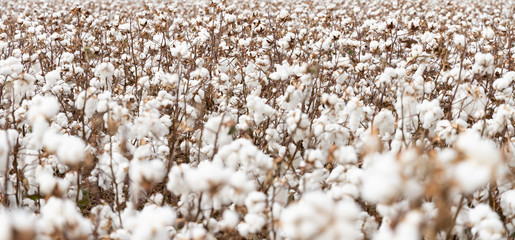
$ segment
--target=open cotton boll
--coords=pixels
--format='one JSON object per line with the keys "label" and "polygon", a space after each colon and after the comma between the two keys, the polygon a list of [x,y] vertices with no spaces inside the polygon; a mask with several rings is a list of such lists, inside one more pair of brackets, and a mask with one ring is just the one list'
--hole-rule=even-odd
{"label": "open cotton boll", "polygon": [[60,69],[59,69],[48,72],[45,76],[45,78],[46,86],[49,88],[53,87],[57,82],[57,81],[61,80],[60,71]]}
{"label": "open cotton boll", "polygon": [[248,212],[255,213],[259,213],[263,212],[266,206],[266,195],[262,192],[254,191],[249,194],[245,200],[245,205],[247,208]]}
{"label": "open cotton boll", "polygon": [[480,135],[473,130],[468,130],[467,132],[460,134],[455,144],[456,149],[464,154],[464,161],[459,162],[456,166],[455,173],[455,177],[460,188],[465,192],[470,193],[485,185],[494,177],[499,177],[503,175],[501,155],[495,144],[491,140],[482,139]]}
{"label": "open cotton boll", "polygon": [[253,145],[251,141],[242,138],[233,141],[229,144],[222,147],[220,149],[215,156],[214,159],[215,162],[221,162],[227,166],[232,168],[236,170],[241,169],[247,172],[252,173],[258,176],[265,174],[273,165],[273,161],[271,157],[263,153],[260,149]]}
{"label": "open cotton boll", "polygon": [[428,129],[432,127],[436,122],[437,121],[442,118],[444,114],[443,110],[440,106],[440,101],[437,99],[435,99],[431,101],[425,100],[420,104],[415,108],[417,108],[417,112],[421,115],[420,119],[423,125],[422,126],[423,128]]}
{"label": "open cotton boll", "polygon": [[259,232],[264,226],[266,224],[266,220],[263,214],[249,213],[247,214],[246,214],[244,218],[244,222],[240,223],[237,227],[238,231],[241,236],[247,236],[247,235]]}
{"label": "open cotton boll", "polygon": [[92,233],[93,227],[90,221],[82,216],[74,202],[68,199],[61,199],[52,197],[46,201],[41,208],[41,212],[40,217],[37,221],[36,228],[41,237],[61,236],[63,234],[71,239],[86,239]]}
{"label": "open cotton boll", "polygon": [[373,123],[375,128],[379,130],[379,134],[384,137],[388,137],[392,135],[394,133],[395,129],[395,118],[393,114],[390,110],[386,109],[382,109],[375,117]]}
{"label": "open cotton boll", "polygon": [[471,231],[473,235],[477,236],[477,239],[482,240],[497,240],[506,239],[505,230],[503,224],[496,213],[488,205],[484,204],[480,204],[473,208],[468,210],[467,213],[468,218],[468,222],[472,227]]}
{"label": "open cotton boll", "polygon": [[0,74],[5,75],[19,74],[20,73],[23,71],[23,66],[20,59],[15,57],[10,57],[4,60],[0,60]]}
{"label": "open cotton boll", "polygon": [[[0,239],[7,239],[5,240],[14,239],[21,239],[26,240],[35,238],[35,230],[34,225],[37,219],[35,214],[26,210],[26,209],[19,208],[7,210],[0,207],[0,221],[4,226],[0,226]],[[2,236],[2,234],[6,234],[11,237]],[[2,219],[3,217],[7,217],[7,219]]]}
{"label": "open cotton boll", "polygon": [[60,142],[59,146],[57,150],[57,155],[62,162],[68,166],[74,168],[79,166],[81,162],[85,159],[86,155],[86,145],[83,140],[75,136],[64,135],[60,137]]}
{"label": "open cotton boll", "polygon": [[137,215],[127,219],[125,227],[131,231],[132,233],[131,239],[137,240],[142,239],[148,239],[161,240],[170,239],[169,231],[171,227],[175,221],[176,215],[175,211],[171,208],[167,206],[160,207],[155,205],[146,205]]}
{"label": "open cotton boll", "polygon": [[224,114],[225,115],[214,116],[208,119],[204,126],[204,130],[202,138],[203,141],[208,144],[213,144],[216,142],[218,146],[222,146],[227,144],[232,141],[232,136],[230,133],[231,127],[233,126],[234,122],[230,115]]}
{"label": "open cotton boll", "polygon": [[31,104],[28,116],[29,121],[32,123],[38,119],[36,118],[42,117],[46,120],[48,120],[52,118],[58,113],[60,108],[59,105],[57,98],[53,96],[45,96],[37,95],[32,98]]}
{"label": "open cotton boll", "polygon": [[512,189],[505,192],[501,195],[501,206],[503,210],[504,213],[508,216],[515,216],[515,190]]}
{"label": "open cotton boll", "polygon": [[100,79],[100,82],[99,86],[101,87],[105,87],[109,88],[112,86],[112,82],[115,71],[115,68],[113,64],[109,62],[103,62],[96,66],[96,67],[94,71],[94,75]]}
{"label": "open cotton boll", "polygon": [[239,217],[238,213],[232,210],[226,209],[223,214],[223,217],[221,221],[220,222],[220,228],[225,229],[232,229],[236,227],[239,221]]}
{"label": "open cotton boll", "polygon": [[422,235],[421,230],[421,225],[423,224],[424,216],[422,212],[416,210],[412,210],[407,213],[401,218],[400,222],[393,226],[390,219],[384,219],[379,230],[373,239],[376,240],[385,240],[408,239],[421,239]]}
{"label": "open cotton boll", "polygon": [[148,161],[146,160],[141,161],[135,159],[130,162],[129,176],[136,186],[141,187],[146,190],[148,190],[156,183],[162,180],[166,173],[165,171],[166,169],[163,162],[157,159]]}
{"label": "open cotton boll", "polygon": [[403,181],[401,175],[401,167],[398,161],[397,162],[392,154],[383,155],[376,153],[366,157],[364,161],[364,167],[365,171],[362,178],[363,183],[361,191],[362,196],[365,200],[377,203],[389,203],[402,195],[403,187]]}
{"label": "open cotton boll", "polygon": [[38,183],[39,188],[40,192],[46,196],[57,196],[59,197],[67,191],[71,183],[65,179],[58,178],[53,175],[53,169],[48,165],[38,165],[36,169],[35,175],[36,183]]}
{"label": "open cotton boll", "polygon": [[275,109],[274,109],[266,103],[266,100],[254,95],[248,95],[246,99],[247,103],[247,107],[252,115],[256,124],[260,124],[264,119],[265,121],[265,117],[269,117],[273,115],[275,113]]}
{"label": "open cotton boll", "polygon": [[0,222],[3,224],[0,224],[0,239],[4,240],[8,240],[13,239],[12,234],[12,229],[10,221],[11,216],[9,216],[9,215],[3,207],[0,207]]}
{"label": "open cotton boll", "polygon": [[9,156],[17,141],[18,137],[18,133],[15,129],[10,129],[6,130],[0,130],[0,174],[4,174],[6,170],[6,168],[9,162]]}
{"label": "open cotton boll", "polygon": [[280,234],[284,237],[295,239],[339,239],[343,240],[350,239],[360,239],[361,234],[356,224],[359,216],[360,210],[353,201],[340,201],[336,202],[323,192],[318,191],[305,194],[299,201],[290,205],[281,213],[280,220]]}

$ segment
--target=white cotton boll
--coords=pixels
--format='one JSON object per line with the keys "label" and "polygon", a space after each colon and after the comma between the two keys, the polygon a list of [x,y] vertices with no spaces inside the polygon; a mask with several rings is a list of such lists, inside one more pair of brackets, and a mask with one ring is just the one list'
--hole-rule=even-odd
{"label": "white cotton boll", "polygon": [[357,199],[359,198],[359,190],[357,186],[352,184],[345,184],[341,186],[335,186],[331,188],[328,192],[329,195],[334,199],[342,199],[346,198]]}
{"label": "white cotton boll", "polygon": [[170,239],[168,227],[171,227],[174,222],[176,217],[176,213],[171,208],[167,206],[159,207],[155,205],[146,205],[143,209],[137,216],[128,221],[127,226],[132,231],[132,235],[131,239],[157,239]]}
{"label": "white cotton boll", "polygon": [[369,47],[370,45],[370,49],[371,51],[375,51],[377,50],[379,46],[379,42],[374,40],[372,42],[371,40]]}
{"label": "white cotton boll", "polygon": [[222,116],[215,116],[208,119],[204,126],[204,132],[202,138],[203,141],[208,144],[213,144],[216,142],[218,146],[222,146],[227,144],[232,141],[232,136],[230,132],[233,122],[232,118],[228,115],[224,115]]}
{"label": "white cotton boll", "polygon": [[501,100],[506,100],[510,98],[510,95],[511,97],[513,93],[513,89],[511,86],[512,83],[515,82],[515,72],[507,72],[503,77],[498,79],[494,81],[493,86],[494,89],[496,90],[495,95],[496,99]]}
{"label": "white cotton boll", "polygon": [[352,146],[344,146],[336,149],[333,154],[338,163],[343,164],[353,164],[357,162],[358,160],[357,154],[355,148]]}
{"label": "white cotton boll", "polygon": [[90,96],[86,102],[86,105],[84,109],[84,112],[87,118],[91,118],[95,112],[97,108],[97,104],[98,100],[97,99],[95,96]]}
{"label": "white cotton boll", "polygon": [[64,139],[62,135],[60,135],[53,130],[47,130],[49,131],[45,131],[42,137],[43,146],[45,147],[45,150],[49,152],[54,154],[57,152],[61,145],[61,141]]}
{"label": "white cotton boll", "polygon": [[487,40],[493,40],[495,37],[495,33],[493,29],[489,27],[487,28],[485,28],[482,33],[483,38],[485,38]]}
{"label": "white cotton boll", "polygon": [[233,141],[229,144],[224,146],[219,150],[214,159],[215,163],[217,161],[223,162],[227,166],[232,168],[236,170],[241,169],[247,172],[258,176],[261,175],[265,175],[269,169],[271,169],[273,165],[273,161],[271,157],[263,153],[262,151],[252,144],[252,142],[247,139],[238,139]]}
{"label": "white cotton boll", "polygon": [[220,227],[223,229],[232,229],[236,227],[239,222],[239,217],[238,213],[232,210],[227,209],[227,210],[224,211],[222,220],[220,223]]}
{"label": "white cotton boll", "polygon": [[500,205],[501,203],[501,208],[503,209],[503,213],[507,216],[515,216],[515,190],[512,189],[505,192],[501,195],[501,200]]}
{"label": "white cotton boll", "polygon": [[10,153],[16,144],[18,137],[18,133],[15,129],[10,129],[6,130],[0,130],[0,174],[4,174],[6,170],[6,167],[11,167],[6,165],[8,165],[9,157]]}
{"label": "white cotton boll", "polygon": [[258,124],[262,122],[266,117],[270,117],[275,113],[275,109],[274,109],[266,103],[266,100],[254,95],[248,95],[246,99],[247,103],[247,107],[249,110],[251,114],[253,114],[254,121]]}
{"label": "white cotton boll", "polygon": [[251,192],[255,190],[255,183],[247,177],[245,173],[239,171],[233,174],[232,174],[229,180],[228,187],[229,185],[232,189],[231,190],[232,194],[230,194],[230,201],[231,201],[237,205],[242,205],[246,199],[246,196]]}
{"label": "white cotton boll", "polygon": [[458,181],[459,185],[465,192],[470,193],[485,185],[493,178],[492,174],[494,174],[498,177],[503,174],[500,165],[502,162],[500,153],[495,145],[492,141],[484,139],[476,132],[472,130],[468,130],[466,133],[461,134],[456,142],[455,147],[465,155],[465,161],[461,161],[456,167],[456,180]]}
{"label": "white cotton boll", "polygon": [[131,179],[134,183],[140,187],[142,187],[148,191],[149,185],[154,184],[162,180],[166,173],[165,171],[166,169],[163,162],[160,160],[142,161],[134,159],[134,160],[130,162],[130,166],[129,175]]}
{"label": "white cotton boll", "polygon": [[288,238],[299,239],[359,239],[360,233],[355,227],[360,211],[358,207],[351,201],[342,201],[336,202],[330,198],[327,194],[318,191],[305,194],[299,201],[290,205],[282,211],[280,218],[280,225],[281,235]]}
{"label": "white cotton boll", "polygon": [[[35,226],[37,218],[35,213],[30,212],[25,209],[19,208],[15,209],[11,209],[9,213],[8,212],[11,227],[13,231],[19,239],[31,239],[35,237]],[[1,218],[2,213],[2,209],[0,209],[0,222],[4,223]],[[0,240],[2,238],[1,234],[2,230],[0,226]],[[7,221],[5,225],[9,225],[9,221]]]}
{"label": "white cotton boll", "polygon": [[51,196],[57,186],[57,181],[53,175],[52,173],[52,169],[43,167],[39,165],[36,169],[36,175],[35,173],[36,180],[39,184],[39,188],[41,192],[42,193],[47,196]]}
{"label": "white cotton boll", "polygon": [[57,98],[53,96],[45,96],[45,97],[38,95],[33,98],[31,108],[30,108],[28,117],[31,122],[35,121],[38,117],[42,116],[47,120],[51,119],[58,113],[60,108],[59,105]]}
{"label": "white cotton boll", "polygon": [[48,72],[45,76],[46,85],[49,87],[50,87],[54,86],[57,82],[57,81],[61,80],[60,71],[61,70],[56,70]]}
{"label": "white cotton boll", "polygon": [[63,52],[63,54],[61,56],[61,62],[65,64],[67,64],[72,63],[72,62],[74,59],[74,54],[72,53],[67,52]]}
{"label": "white cotton boll", "polygon": [[387,224],[388,221],[383,220],[383,224],[382,224],[378,234],[373,238],[378,240],[383,239],[421,239],[422,234],[421,231],[421,226],[424,222],[424,216],[422,212],[416,210],[412,210],[405,214],[402,218],[400,222],[396,225],[395,229],[391,229],[391,224]]}
{"label": "white cotton boll", "polygon": [[0,224],[0,239],[3,240],[8,240],[13,239],[12,233],[12,229],[10,221],[11,216],[8,215],[3,208],[2,206],[0,209],[0,222],[3,224]]}
{"label": "white cotton boll", "polygon": [[365,160],[366,165],[363,177],[363,183],[361,191],[362,196],[365,200],[377,203],[388,203],[393,201],[401,195],[403,188],[403,184],[401,176],[401,169],[399,164],[391,154],[383,155],[377,153],[367,157]]}
{"label": "white cotton boll", "polygon": [[259,213],[263,212],[266,206],[266,196],[263,192],[255,191],[249,194],[245,200],[245,205],[247,208],[248,212],[253,213]]}
{"label": "white cotton boll", "polygon": [[40,115],[37,119],[32,122],[32,133],[29,139],[29,141],[28,146],[29,146],[36,149],[40,148],[45,144],[44,140],[44,136],[50,132],[54,132],[52,131],[48,131],[50,126],[49,127],[49,123],[42,117]]}
{"label": "white cotton boll", "polygon": [[265,217],[261,214],[250,213],[246,214],[244,218],[244,222],[239,224],[237,227],[238,231],[241,236],[246,236],[249,234],[256,233],[260,231],[264,226],[266,223]]}
{"label": "white cotton boll", "polygon": [[65,136],[67,135],[61,137],[60,145],[57,150],[57,155],[62,162],[70,167],[78,167],[83,160],[85,159],[86,155],[86,146],[83,140],[75,136]]}
{"label": "white cotton boll", "polygon": [[103,62],[96,66],[96,67],[94,71],[94,75],[102,80],[104,80],[114,75],[114,71],[115,69],[113,64],[109,62]]}
{"label": "white cotton boll", "polygon": [[387,138],[393,134],[395,130],[395,118],[393,114],[390,110],[386,109],[382,109],[374,118],[374,119],[373,123],[375,128],[378,129],[380,135]]}
{"label": "white cotton boll", "polygon": [[66,236],[72,239],[76,239],[87,238],[92,233],[93,227],[90,221],[82,216],[74,202],[68,199],[64,200],[52,197],[46,201],[41,208],[41,215],[35,226],[39,233],[47,237],[59,235],[66,233]]}
{"label": "white cotton boll", "polygon": [[100,113],[103,113],[107,111],[109,107],[109,103],[108,100],[102,100],[104,99],[100,100],[99,100],[96,107],[96,111]]}
{"label": "white cotton boll", "polygon": [[444,114],[443,110],[440,106],[440,101],[437,99],[431,100],[433,101],[424,100],[421,104],[417,105],[417,111],[421,116],[422,127],[426,129],[429,129],[438,120],[442,118]]}
{"label": "white cotton boll", "polygon": [[4,60],[0,60],[0,74],[3,75],[7,75],[18,74],[22,72],[23,70],[23,66],[21,63],[20,59],[15,57],[10,57]]}
{"label": "white cotton boll", "polygon": [[467,211],[468,221],[472,226],[471,230],[473,235],[477,235],[477,239],[483,240],[490,239],[506,239],[505,232],[503,225],[498,216],[488,205],[484,204],[480,204],[473,208]]}
{"label": "white cotton boll", "polygon": [[183,176],[187,173],[189,172],[191,167],[187,164],[183,164],[176,166],[172,167],[168,175],[169,180],[167,184],[167,189],[177,195],[180,195],[185,194],[189,192],[189,188]]}
{"label": "white cotton boll", "polygon": [[492,74],[494,71],[494,57],[492,54],[488,53],[484,54],[479,52],[475,54],[475,62],[472,68],[473,73],[478,74],[483,74],[487,73],[488,74]]}
{"label": "white cotton boll", "polygon": [[458,46],[464,47],[465,45],[466,39],[464,35],[456,34],[454,37],[454,44]]}

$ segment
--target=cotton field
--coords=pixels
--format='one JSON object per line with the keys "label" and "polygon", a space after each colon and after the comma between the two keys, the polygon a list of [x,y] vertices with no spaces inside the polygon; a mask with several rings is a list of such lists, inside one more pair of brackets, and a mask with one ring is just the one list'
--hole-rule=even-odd
{"label": "cotton field", "polygon": [[515,239],[515,1],[419,0],[297,0],[275,1],[244,0],[155,1],[117,0],[105,1],[15,0],[0,2],[0,206],[0,239],[175,239],[182,240],[225,239],[353,240],[364,239],[387,240]]}

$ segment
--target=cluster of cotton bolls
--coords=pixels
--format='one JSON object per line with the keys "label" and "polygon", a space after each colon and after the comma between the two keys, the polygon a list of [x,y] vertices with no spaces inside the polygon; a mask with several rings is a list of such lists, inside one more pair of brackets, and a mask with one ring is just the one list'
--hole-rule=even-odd
{"label": "cluster of cotton bolls", "polygon": [[0,19],[0,239],[440,239],[506,239],[515,237],[515,52],[513,2],[424,0],[417,4],[394,1],[307,0],[274,2],[224,0],[168,1],[102,0],[68,1],[58,5],[46,0],[10,1],[0,6],[3,15]]}

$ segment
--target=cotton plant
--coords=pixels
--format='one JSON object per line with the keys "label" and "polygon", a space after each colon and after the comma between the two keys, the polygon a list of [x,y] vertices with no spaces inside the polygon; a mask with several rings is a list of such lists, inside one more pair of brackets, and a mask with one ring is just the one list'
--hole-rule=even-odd
{"label": "cotton plant", "polygon": [[300,201],[286,208],[281,215],[281,222],[283,223],[280,230],[280,234],[285,237],[300,239],[361,239],[361,232],[356,227],[358,217],[360,210],[352,201],[335,201],[325,194],[321,192],[314,192],[305,195]]}
{"label": "cotton plant", "polygon": [[446,239],[453,238],[504,239],[513,235],[512,182],[515,163],[514,126],[512,24],[511,3],[480,3],[456,1],[445,4],[427,4],[423,16],[410,4],[373,1],[365,3],[330,0],[318,5],[308,1],[270,3],[253,0],[239,5],[235,1],[155,2],[146,3],[90,0],[86,2],[57,4],[29,1],[1,6],[5,15],[0,21],[0,219],[0,239],[46,239],[58,237],[76,239],[238,239]]}

